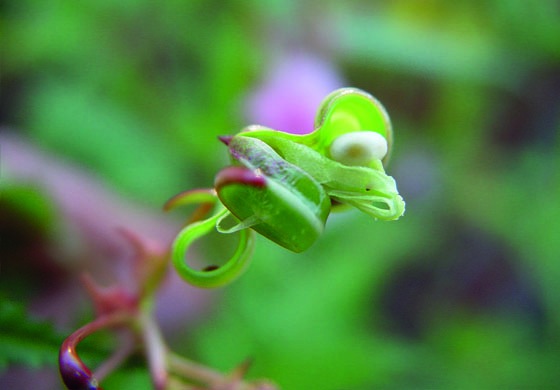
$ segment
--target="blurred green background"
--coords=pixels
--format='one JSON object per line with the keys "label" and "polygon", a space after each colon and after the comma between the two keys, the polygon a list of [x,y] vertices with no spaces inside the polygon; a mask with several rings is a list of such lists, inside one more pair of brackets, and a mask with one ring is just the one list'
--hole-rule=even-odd
{"label": "blurred green background", "polygon": [[[238,282],[218,292],[190,292],[177,298],[200,303],[165,333],[171,345],[186,356],[225,371],[251,356],[255,361],[250,377],[269,377],[286,389],[553,389],[560,381],[560,137],[560,4],[556,1],[359,1],[332,2],[262,1],[130,1],[84,0],[79,2],[18,0],[0,2],[0,138],[2,165],[0,219],[0,296],[3,302],[0,331],[0,388],[60,388],[54,357],[47,341],[42,352],[25,343],[9,325],[7,304],[21,306],[21,323],[28,327],[54,325],[54,334],[65,335],[92,317],[90,303],[80,292],[76,277],[82,269],[96,269],[103,279],[103,257],[121,255],[114,241],[101,251],[112,225],[120,223],[163,241],[171,239],[180,217],[162,215],[161,205],[180,190],[212,186],[214,176],[227,162],[227,152],[216,136],[234,133],[254,121],[286,131],[307,130],[317,104],[316,96],[341,86],[354,86],[370,92],[385,105],[391,117],[396,140],[388,173],[395,177],[407,205],[406,215],[397,222],[380,223],[356,211],[331,216],[324,236],[306,253],[295,255],[259,237],[253,266]],[[152,388],[140,358],[107,379],[106,389]],[[201,257],[227,254],[216,234],[209,249],[199,248]],[[68,293],[81,296],[77,304],[65,305]],[[105,218],[126,209],[126,218]]]}

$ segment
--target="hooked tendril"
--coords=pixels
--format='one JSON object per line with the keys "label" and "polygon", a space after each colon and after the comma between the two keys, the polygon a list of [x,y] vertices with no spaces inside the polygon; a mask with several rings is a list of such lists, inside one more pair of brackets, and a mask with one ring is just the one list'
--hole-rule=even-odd
{"label": "hooked tendril", "polygon": [[174,241],[172,249],[172,261],[176,270],[183,279],[194,286],[205,288],[209,288],[218,287],[227,284],[241,274],[249,263],[251,259],[254,248],[255,241],[254,232],[248,229],[239,231],[239,242],[236,251],[232,256],[224,265],[217,268],[212,267],[212,269],[199,271],[192,268],[186,263],[185,256],[190,245],[197,239],[204,235],[208,234],[229,212],[226,208],[220,207],[219,211],[210,218],[191,224],[182,229]]}

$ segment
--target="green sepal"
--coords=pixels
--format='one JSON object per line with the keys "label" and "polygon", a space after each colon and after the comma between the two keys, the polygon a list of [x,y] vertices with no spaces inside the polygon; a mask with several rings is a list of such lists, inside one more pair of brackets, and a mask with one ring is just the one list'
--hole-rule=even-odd
{"label": "green sepal", "polygon": [[229,144],[229,150],[235,160],[245,167],[246,171],[227,168],[218,174],[216,181],[216,190],[221,201],[240,221],[250,218],[262,221],[252,226],[254,230],[278,244],[295,252],[301,252],[309,248],[322,233],[330,210],[330,199],[321,185],[310,175],[300,168],[284,160],[267,144],[255,138],[239,135],[233,137]]}

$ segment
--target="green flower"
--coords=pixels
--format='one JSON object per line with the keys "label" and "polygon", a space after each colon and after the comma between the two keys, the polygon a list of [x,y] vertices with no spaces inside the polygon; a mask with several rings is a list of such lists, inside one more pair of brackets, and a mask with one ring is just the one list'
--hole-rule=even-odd
{"label": "green flower", "polygon": [[[255,232],[294,252],[303,252],[322,235],[330,211],[346,209],[350,205],[380,220],[396,220],[404,213],[404,201],[398,193],[394,179],[385,173],[384,168],[388,161],[392,145],[392,130],[389,118],[383,106],[372,96],[358,89],[344,88],[331,93],[320,106],[315,122],[316,130],[309,134],[299,135],[281,132],[255,125],[248,127],[234,136],[219,137],[228,147],[234,165],[226,168],[217,174],[214,190],[196,190],[180,194],[168,202],[167,209],[186,203],[202,203],[203,210],[208,211],[215,204],[216,212],[212,217],[189,224],[176,237],[172,252],[173,262],[178,272],[187,282],[200,287],[216,287],[227,283],[236,278],[245,268],[252,256]],[[234,256],[222,267],[196,271],[186,265],[184,257],[189,245],[197,238],[209,232],[214,228],[223,233],[241,232],[239,244]],[[225,219],[233,219],[234,225],[228,228],[223,227]]]}

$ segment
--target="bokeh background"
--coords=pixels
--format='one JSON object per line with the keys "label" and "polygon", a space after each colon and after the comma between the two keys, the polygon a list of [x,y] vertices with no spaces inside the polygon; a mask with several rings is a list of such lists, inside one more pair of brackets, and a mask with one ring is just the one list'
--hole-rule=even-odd
{"label": "bokeh background", "polygon": [[[388,173],[394,176],[407,203],[406,215],[397,222],[379,223],[356,211],[331,216],[324,236],[306,253],[295,255],[260,237],[253,265],[239,281],[219,291],[198,291],[182,284],[172,273],[158,300],[158,318],[173,349],[225,372],[250,356],[255,360],[249,376],[271,378],[285,389],[553,389],[560,383],[560,139],[560,4],[555,0],[423,1],[183,1],[17,1],[0,2],[0,126],[1,163],[0,236],[0,387],[7,389],[61,389],[56,367],[56,350],[64,336],[92,318],[93,310],[77,278],[85,269],[104,284],[127,280],[123,265],[130,253],[129,245],[114,230],[122,225],[152,240],[169,243],[186,214],[165,215],[160,207],[171,196],[185,189],[212,186],[215,173],[228,163],[226,150],[215,136],[233,134],[252,122],[287,131],[311,131],[317,105],[329,91],[345,85],[367,90],[383,102],[391,116],[396,140]],[[149,378],[142,359],[138,357],[106,380],[106,389],[150,389]],[[202,262],[224,257],[232,247],[216,233],[193,254]],[[110,341],[101,338],[94,345],[110,350]]]}

